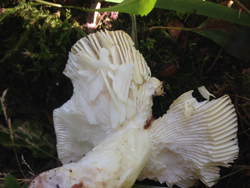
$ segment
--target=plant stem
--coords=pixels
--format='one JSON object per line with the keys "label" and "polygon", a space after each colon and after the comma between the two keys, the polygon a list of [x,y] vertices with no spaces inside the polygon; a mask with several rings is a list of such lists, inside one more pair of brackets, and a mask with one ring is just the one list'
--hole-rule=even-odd
{"label": "plant stem", "polygon": [[171,27],[159,26],[156,26],[149,28],[149,31],[155,29],[171,29],[180,30],[189,31],[193,31],[193,28],[185,28]]}
{"label": "plant stem", "polygon": [[250,15],[250,10],[248,9],[242,4],[237,0],[233,0],[236,4],[242,8],[246,13]]}
{"label": "plant stem", "polygon": [[41,0],[34,0],[36,1],[40,3],[41,3],[52,6],[58,7],[62,7],[62,5],[60,4],[53,3]]}
{"label": "plant stem", "polygon": [[135,14],[132,14],[131,16],[132,22],[132,26],[131,37],[135,44],[136,49],[138,49],[138,44],[137,29],[136,18]]}
{"label": "plant stem", "polygon": [[65,5],[67,6],[64,5],[53,3],[42,0],[34,0],[37,2],[41,4],[43,4],[56,7],[63,8],[73,8],[78,9],[84,11],[97,11],[94,9],[86,9],[83,7],[75,6]]}

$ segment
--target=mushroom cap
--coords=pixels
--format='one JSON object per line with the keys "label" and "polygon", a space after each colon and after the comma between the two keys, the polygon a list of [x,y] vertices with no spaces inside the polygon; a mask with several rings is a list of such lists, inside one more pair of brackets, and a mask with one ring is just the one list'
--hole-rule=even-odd
{"label": "mushroom cap", "polygon": [[[141,173],[138,179],[141,180],[148,178],[162,183],[166,183],[170,186],[177,185],[181,187],[191,187],[199,179],[205,184],[210,187],[215,184],[220,176],[218,166],[229,167],[228,163],[232,163],[237,157],[239,152],[237,136],[238,125],[237,124],[237,118],[234,107],[228,95],[211,101],[207,100],[199,103],[192,95],[193,90],[185,93],[175,100],[165,115],[153,122],[149,131],[152,147],[151,155],[149,161]],[[208,99],[211,94],[203,87],[198,90]]]}
{"label": "mushroom cap", "polygon": [[132,119],[141,126],[147,119],[151,117],[152,95],[158,95],[162,94],[161,82],[157,78],[152,78],[150,70],[141,54],[134,48],[134,44],[130,37],[125,32],[121,31],[110,32],[108,31],[101,31],[90,35],[81,39],[72,47],[66,67],[63,73],[72,80],[74,89],[72,98],[62,106],[53,112],[55,129],[57,137],[57,147],[59,158],[64,165],[71,162],[76,162],[82,158],[85,154],[102,141],[116,129],[127,121]]}

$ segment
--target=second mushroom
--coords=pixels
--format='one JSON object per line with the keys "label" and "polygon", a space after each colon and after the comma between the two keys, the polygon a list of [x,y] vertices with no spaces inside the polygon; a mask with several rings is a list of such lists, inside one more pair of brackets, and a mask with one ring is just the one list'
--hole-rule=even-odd
{"label": "second mushroom", "polygon": [[191,187],[199,179],[205,184],[210,187],[215,184],[219,176],[219,166],[228,167],[238,155],[237,126],[237,117],[229,96],[225,95],[219,99],[209,100],[210,95],[204,87],[200,87],[199,91],[206,100],[199,103],[192,95],[192,91],[186,92],[173,102],[166,114],[157,120],[152,117],[152,96],[163,95],[162,83],[157,79],[151,76],[150,70],[141,54],[134,47],[134,43],[124,31],[106,32],[101,31],[81,39],[72,47],[64,74],[72,80],[74,88],[74,93],[70,100],[54,111],[54,121],[57,138],[57,145],[58,155],[64,166],[42,173],[30,183],[30,188],[58,188],[83,187],[100,188],[131,187],[136,180],[151,179],[162,183],[166,183],[170,186],[177,185],[181,187]]}

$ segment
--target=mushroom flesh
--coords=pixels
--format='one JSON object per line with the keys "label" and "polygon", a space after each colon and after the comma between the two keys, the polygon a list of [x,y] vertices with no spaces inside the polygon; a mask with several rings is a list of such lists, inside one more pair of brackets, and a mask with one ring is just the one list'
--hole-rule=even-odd
{"label": "mushroom flesh", "polygon": [[108,187],[112,188],[119,187],[131,187],[137,179],[142,180],[146,178],[165,183],[170,186],[177,185],[181,187],[191,187],[199,179],[205,184],[210,187],[215,184],[219,176],[219,166],[229,167],[238,154],[237,133],[237,117],[229,96],[226,95],[220,98],[209,101],[210,93],[203,87],[199,88],[200,93],[207,99],[199,103],[192,95],[192,91],[186,92],[173,102],[166,114],[157,120],[152,117],[152,96],[163,95],[162,83],[157,79],[151,76],[150,70],[141,54],[134,48],[134,44],[130,37],[123,31],[101,31],[81,39],[72,47],[64,73],[72,81],[74,88],[73,97],[62,106],[53,112],[57,141],[58,156],[64,166],[42,173],[30,183],[30,188],[66,188],[87,187],[96,188]]}

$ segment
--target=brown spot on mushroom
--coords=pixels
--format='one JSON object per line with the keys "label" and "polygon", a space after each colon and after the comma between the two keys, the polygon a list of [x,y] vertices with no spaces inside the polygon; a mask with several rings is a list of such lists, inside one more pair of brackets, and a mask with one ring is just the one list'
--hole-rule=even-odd
{"label": "brown spot on mushroom", "polygon": [[76,184],[71,187],[72,188],[85,188],[85,187],[81,181],[79,184]]}
{"label": "brown spot on mushroom", "polygon": [[59,188],[61,187],[57,184],[56,187]]}
{"label": "brown spot on mushroom", "polygon": [[106,185],[107,187],[106,182],[103,181],[102,184],[103,187],[106,187]]}
{"label": "brown spot on mushroom", "polygon": [[152,123],[154,120],[154,118],[152,116],[151,119],[145,122],[147,123],[144,125],[144,129],[149,129],[151,127]]}
{"label": "brown spot on mushroom", "polygon": [[71,168],[69,171],[72,173],[72,172]]}
{"label": "brown spot on mushroom", "polygon": [[146,122],[145,126],[144,124],[144,129],[148,129],[151,125],[151,122]]}

